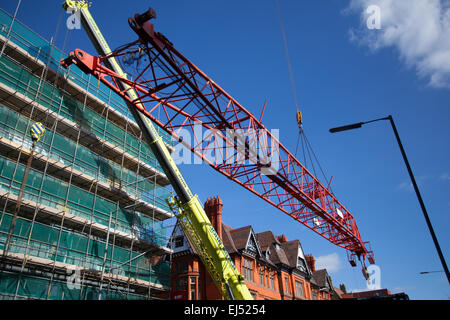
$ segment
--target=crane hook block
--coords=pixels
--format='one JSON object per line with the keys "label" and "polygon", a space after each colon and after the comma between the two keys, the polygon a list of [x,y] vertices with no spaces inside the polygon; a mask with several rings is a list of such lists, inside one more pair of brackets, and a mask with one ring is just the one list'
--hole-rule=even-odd
{"label": "crane hook block", "polygon": [[302,128],[302,115],[300,111],[297,111],[297,113],[296,118],[297,116],[297,121],[299,128]]}

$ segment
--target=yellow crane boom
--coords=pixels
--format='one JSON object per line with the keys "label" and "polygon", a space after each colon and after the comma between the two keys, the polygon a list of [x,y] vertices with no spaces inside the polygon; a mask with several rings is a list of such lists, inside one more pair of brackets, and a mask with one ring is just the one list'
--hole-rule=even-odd
{"label": "yellow crane boom", "polygon": [[[127,102],[130,111],[142,131],[144,138],[151,148],[162,168],[172,185],[177,195],[171,198],[168,203],[178,220],[186,236],[203,263],[217,287],[224,297],[231,300],[254,300],[245,284],[243,276],[239,273],[219,237],[210,222],[197,196],[193,195],[189,187],[181,174],[152,122],[135,108],[132,104]],[[100,56],[110,54],[111,50],[89,11],[89,3],[85,1],[66,0],[63,4],[63,8],[67,11],[79,12],[82,25]],[[125,75],[123,71],[115,59],[107,59],[106,66],[121,76]],[[138,96],[135,92],[121,82],[122,90],[126,90],[129,97],[133,100],[137,100]]]}

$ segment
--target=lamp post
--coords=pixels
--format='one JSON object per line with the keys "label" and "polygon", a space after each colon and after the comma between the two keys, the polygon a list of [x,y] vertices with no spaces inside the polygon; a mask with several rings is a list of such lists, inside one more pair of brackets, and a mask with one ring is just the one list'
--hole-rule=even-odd
{"label": "lamp post", "polygon": [[360,128],[365,124],[383,120],[389,120],[393,130],[400,149],[401,153],[409,174],[412,183],[417,197],[425,219],[430,233],[439,256],[442,265],[447,277],[448,282],[450,283],[450,276],[448,268],[444,257],[430,220],[419,190],[404,149],[394,122],[393,118],[390,114],[389,116],[369,121],[356,123],[348,125],[338,127],[330,129],[330,133],[334,133],[349,130]]}

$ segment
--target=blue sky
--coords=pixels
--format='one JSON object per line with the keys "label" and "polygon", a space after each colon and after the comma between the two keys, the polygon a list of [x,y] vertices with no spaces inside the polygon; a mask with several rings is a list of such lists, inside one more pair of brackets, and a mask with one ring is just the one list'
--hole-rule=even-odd
{"label": "blue sky", "polygon": [[[434,26],[429,33],[422,33],[422,25],[429,26],[439,5],[447,1],[430,1],[434,6],[414,10],[415,1],[398,1],[395,8],[387,1],[369,1],[381,6],[381,30],[367,30],[362,13],[370,2],[355,0],[349,10],[350,1],[294,1],[280,0],[280,4],[300,107],[303,113],[304,129],[328,177],[333,176],[332,189],[337,197],[355,217],[363,240],[371,242],[377,264],[381,271],[381,286],[396,292],[404,291],[413,299],[449,299],[450,288],[443,273],[420,275],[421,271],[443,270],[439,260],[391,129],[388,122],[377,122],[356,130],[331,135],[327,130],[331,127],[393,115],[436,233],[447,261],[450,251],[450,154],[449,149],[450,127],[450,87],[448,67],[445,62],[449,55],[450,31]],[[180,51],[251,112],[258,116],[266,98],[267,105],[263,120],[266,127],[280,129],[280,141],[294,153],[297,140],[297,128],[294,103],[275,0],[217,1],[154,1],[150,2],[158,15],[155,25]],[[276,234],[285,234],[289,240],[300,239],[305,253],[310,253],[328,263],[335,286],[344,283],[348,290],[364,290],[366,286],[360,268],[352,268],[346,259],[345,251],[320,237],[206,165],[182,165],[181,169],[192,190],[203,202],[209,197],[219,195],[224,202],[223,221],[234,228],[251,225],[256,232],[271,230]],[[69,51],[79,47],[93,53],[93,49],[82,30],[67,31],[65,24],[68,15],[60,9],[60,1],[40,2],[38,11],[30,1],[23,1],[17,18],[47,39],[55,36],[59,19],[61,23],[56,39],[58,47]],[[93,1],[91,12],[113,48],[136,39],[127,22],[127,18],[148,8],[149,1],[117,2]],[[16,0],[0,5],[11,14],[15,10]],[[386,33],[392,25],[399,34]],[[424,20],[414,20],[419,10]],[[63,48],[66,33],[69,39]]]}

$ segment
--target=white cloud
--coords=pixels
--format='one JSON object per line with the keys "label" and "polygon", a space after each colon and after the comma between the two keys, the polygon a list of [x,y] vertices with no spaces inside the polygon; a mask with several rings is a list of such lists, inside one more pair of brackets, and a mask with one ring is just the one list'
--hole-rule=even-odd
{"label": "white cloud", "polygon": [[398,293],[403,292],[407,293],[408,292],[416,289],[416,287],[414,286],[399,286],[395,287],[392,291],[392,293]]}
{"label": "white cloud", "polygon": [[450,174],[446,172],[444,173],[440,176],[441,181],[442,180],[445,181],[450,181]]}
{"label": "white cloud", "polygon": [[[414,192],[414,188],[410,180],[406,181],[405,181],[397,185],[395,189],[397,191],[403,191]],[[423,176],[416,177],[416,182],[419,188],[423,186],[425,181],[431,179],[435,179],[435,176],[425,175],[421,175]],[[440,178],[442,179],[442,175]]]}
{"label": "white cloud", "polygon": [[354,293],[363,292],[370,290],[367,288],[363,289],[354,289],[346,290],[350,293]]}
{"label": "white cloud", "polygon": [[399,191],[404,191],[413,192],[414,190],[413,186],[411,182],[402,182],[396,186],[396,190]]}
{"label": "white cloud", "polygon": [[325,269],[327,269],[328,273],[333,273],[338,271],[342,268],[342,264],[337,253],[331,253],[333,254],[322,256],[320,256],[316,258],[316,270]]}
{"label": "white cloud", "polygon": [[[410,0],[406,1],[390,0],[351,0],[350,5],[343,13],[360,13],[361,23],[358,29],[350,29],[350,39],[369,48],[374,52],[382,48],[391,47],[396,49],[401,60],[410,68],[414,68],[420,78],[427,79],[429,85],[433,87],[441,87],[450,88],[450,0]],[[370,15],[365,11],[371,4],[380,7],[381,29],[368,29],[366,22]]]}

